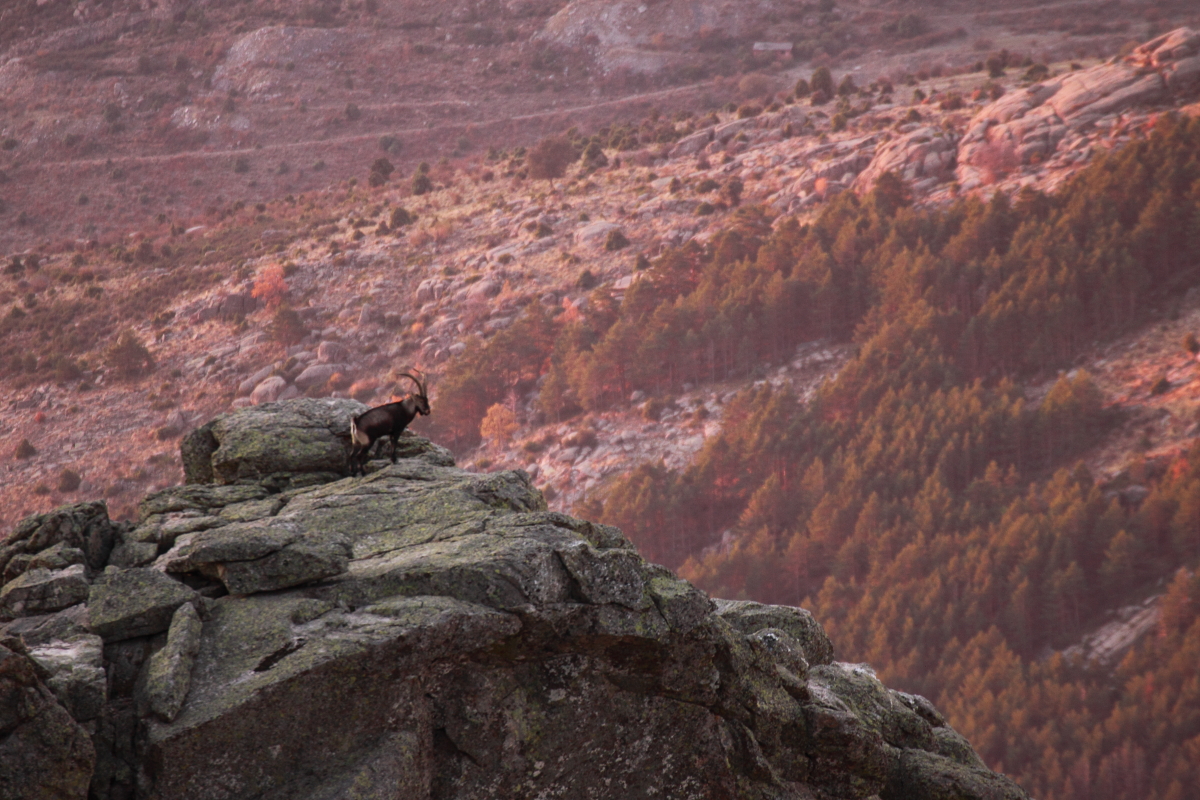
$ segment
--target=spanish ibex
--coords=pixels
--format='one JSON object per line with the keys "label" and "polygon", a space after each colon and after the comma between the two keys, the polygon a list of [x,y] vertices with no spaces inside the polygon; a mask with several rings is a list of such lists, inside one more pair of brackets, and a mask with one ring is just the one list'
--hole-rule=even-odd
{"label": "spanish ibex", "polygon": [[[407,372],[399,376],[409,379],[415,384],[417,391],[407,395],[398,401],[375,407],[352,419],[350,429],[352,445],[349,467],[351,476],[365,473],[365,467],[370,450],[377,440],[385,436],[390,436],[392,445],[391,462],[396,464],[398,437],[418,415],[428,415],[430,411],[425,382]],[[414,369],[417,374],[422,374]]]}

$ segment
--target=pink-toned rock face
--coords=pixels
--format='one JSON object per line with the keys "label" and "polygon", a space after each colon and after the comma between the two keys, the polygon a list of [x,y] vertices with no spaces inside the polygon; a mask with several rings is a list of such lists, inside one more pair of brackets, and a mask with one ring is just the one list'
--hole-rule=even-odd
{"label": "pink-toned rock face", "polygon": [[1143,65],[1158,67],[1186,59],[1200,52],[1200,34],[1188,28],[1179,28],[1150,41],[1135,49],[1130,60]]}
{"label": "pink-toned rock face", "polygon": [[892,172],[916,188],[925,182],[929,186],[945,180],[952,174],[955,163],[957,138],[954,134],[939,128],[926,126],[909,132],[880,146],[868,166],[856,178],[853,188],[862,194],[871,190],[880,176],[887,172]]}
{"label": "pink-toned rock face", "polygon": [[286,380],[281,376],[273,376],[267,378],[257,385],[250,395],[251,402],[255,405],[259,405],[276,401],[288,385]]}
{"label": "pink-toned rock face", "polygon": [[1200,87],[1200,33],[1182,27],[1141,46],[1123,60],[1086,69],[1009,94],[982,109],[973,120],[959,148],[957,178],[965,190],[995,181],[1001,172],[1051,156],[1068,133],[1086,129],[1101,118],[1138,107],[1180,98]]}

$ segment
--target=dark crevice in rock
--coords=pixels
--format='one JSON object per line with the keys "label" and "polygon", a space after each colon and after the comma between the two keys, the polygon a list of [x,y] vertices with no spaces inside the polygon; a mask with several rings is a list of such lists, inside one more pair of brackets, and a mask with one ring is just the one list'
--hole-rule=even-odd
{"label": "dark crevice in rock", "polygon": [[478,762],[467,752],[459,747],[448,733],[445,728],[436,728],[433,732],[434,753],[438,756],[449,759],[464,759],[471,762],[474,766],[479,766]]}
{"label": "dark crevice in rock", "polygon": [[288,656],[298,651],[308,643],[306,639],[301,638],[293,641],[275,651],[262,659],[254,669],[254,672],[259,673],[268,671]]}
{"label": "dark crevice in rock", "polygon": [[578,603],[585,603],[587,602],[581,585],[568,567],[561,553],[555,550],[554,555],[558,566],[566,578],[567,596],[571,601]]}

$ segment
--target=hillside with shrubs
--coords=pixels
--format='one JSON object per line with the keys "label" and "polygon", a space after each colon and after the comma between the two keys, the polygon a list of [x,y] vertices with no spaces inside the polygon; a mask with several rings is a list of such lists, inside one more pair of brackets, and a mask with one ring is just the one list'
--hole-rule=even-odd
{"label": "hillside with shrubs", "polygon": [[[21,50],[4,19],[47,37],[86,26],[167,36],[144,64],[104,45],[0,59],[0,131],[17,143],[0,154],[0,471],[0,536],[25,516],[83,498],[104,498],[114,519],[135,519],[140,496],[180,481],[180,437],[220,412],[307,395],[382,403],[413,388],[401,374],[415,366],[430,376],[433,414],[413,424],[477,471],[524,468],[554,508],[619,526],[645,555],[716,596],[805,606],[828,628],[843,661],[871,663],[888,685],[929,696],[988,762],[1042,798],[1185,799],[1199,783],[1200,513],[1200,77],[1187,84],[1200,35],[1166,24],[1195,13],[1186,3],[1137,10],[1093,29],[1045,2],[1009,10],[809,3],[796,16],[769,14],[728,41],[708,29],[674,40],[647,28],[626,40],[596,22],[597,4],[506,3],[494,22],[475,6],[405,8],[420,24],[382,3],[309,4],[285,11],[254,1],[241,16],[228,4],[186,4],[176,19],[108,3],[0,11],[0,45]],[[179,97],[81,111],[82,140],[49,137],[55,115],[30,93],[93,67],[128,87],[176,82]],[[385,41],[413,83],[395,89],[367,46]],[[482,81],[478,100],[418,94],[458,76]],[[204,135],[181,143],[161,125],[194,112]],[[789,57],[751,49],[760,34],[796,41]],[[196,35],[182,62],[165,60],[169,46]],[[48,204],[47,174],[72,190]]]}

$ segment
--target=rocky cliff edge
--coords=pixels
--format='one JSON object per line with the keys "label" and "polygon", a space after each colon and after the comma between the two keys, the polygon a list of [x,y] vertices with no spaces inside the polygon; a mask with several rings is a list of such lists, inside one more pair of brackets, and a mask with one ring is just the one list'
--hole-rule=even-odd
{"label": "rocky cliff edge", "polygon": [[821,626],[804,609],[711,599],[667,570],[644,561],[619,530],[549,511],[523,471],[476,474],[456,469],[449,452],[415,435],[402,438],[398,462],[376,461],[366,477],[343,478],[348,416],[362,407],[352,401],[300,400],[233,412],[193,432],[181,446],[189,483],[146,496],[135,524],[111,522],[102,503],[80,503],[27,519],[0,551],[0,796],[7,798],[169,798],[176,800],[388,798],[906,798],[1026,798],[1019,786],[985,768],[969,745],[926,699],[887,689],[866,666],[839,663]]}

